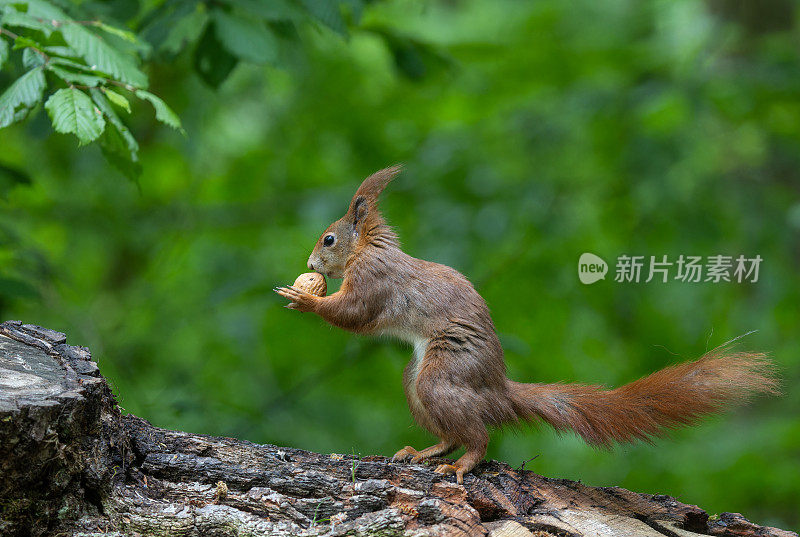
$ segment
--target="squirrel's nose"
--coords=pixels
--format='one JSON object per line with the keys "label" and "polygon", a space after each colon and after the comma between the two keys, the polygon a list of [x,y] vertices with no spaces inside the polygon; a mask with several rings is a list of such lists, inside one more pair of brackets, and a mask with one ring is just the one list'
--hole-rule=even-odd
{"label": "squirrel's nose", "polygon": [[307,265],[310,270],[314,271],[314,267],[313,264],[309,258]]}

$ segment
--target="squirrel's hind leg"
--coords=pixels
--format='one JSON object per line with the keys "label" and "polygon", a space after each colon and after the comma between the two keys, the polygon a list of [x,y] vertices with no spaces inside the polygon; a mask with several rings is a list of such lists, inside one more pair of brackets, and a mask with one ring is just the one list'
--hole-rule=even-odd
{"label": "squirrel's hind leg", "polygon": [[486,453],[487,443],[477,444],[469,446],[468,444],[466,453],[459,458],[454,464],[442,464],[435,469],[435,472],[446,475],[455,473],[458,484],[463,484],[463,478],[464,474],[470,472],[478,463],[482,461]]}
{"label": "squirrel's hind leg", "polygon": [[392,461],[403,461],[411,458],[410,462],[415,464],[427,458],[438,456],[447,455],[459,447],[459,444],[446,440],[442,440],[442,442],[419,451],[410,446],[407,446],[400,450],[392,457]]}
{"label": "squirrel's hind leg", "polygon": [[[496,410],[498,401],[503,402],[491,388],[495,380],[492,370],[483,368],[473,352],[481,350],[472,348],[467,338],[455,338],[432,339],[426,350],[414,388],[419,401],[424,411],[425,427],[441,438],[448,438],[466,447],[466,453],[454,463],[440,465],[435,471],[442,474],[455,474],[459,484],[463,484],[463,475],[473,469],[485,456],[489,439],[485,424]],[[502,386],[507,381],[502,376]]]}

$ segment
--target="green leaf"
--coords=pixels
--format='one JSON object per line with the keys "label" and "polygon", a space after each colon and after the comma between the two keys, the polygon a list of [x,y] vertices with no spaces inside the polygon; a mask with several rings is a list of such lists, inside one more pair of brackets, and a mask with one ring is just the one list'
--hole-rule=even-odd
{"label": "green leaf", "polygon": [[175,55],[185,48],[186,44],[196,42],[206,27],[209,19],[208,12],[199,8],[187,15],[179,19],[170,30],[160,47],[163,52],[170,54]]}
{"label": "green leaf", "polygon": [[69,47],[63,46],[47,46],[43,49],[48,55],[75,59],[79,58],[79,54],[73,49]]}
{"label": "green leaf", "polygon": [[274,62],[277,56],[277,42],[272,32],[263,21],[252,18],[245,18],[227,13],[216,8],[212,13],[215,24],[215,32],[223,46],[232,54],[242,59],[256,63]]}
{"label": "green leaf", "polygon": [[16,121],[23,119],[31,108],[41,101],[45,84],[45,79],[42,71],[39,67],[28,72],[16,80],[0,97],[0,128],[6,127]]}
{"label": "green leaf", "polygon": [[49,3],[41,0],[27,0],[28,6],[28,15],[46,20],[54,20],[61,21],[58,28],[66,43],[85,60],[92,70],[97,70],[108,74],[115,79],[136,87],[147,87],[147,77],[138,67],[133,57],[126,54],[112,46],[89,30],[85,26],[74,21],[61,10]]}
{"label": "green leaf", "polygon": [[27,14],[37,19],[45,21],[57,21],[61,22],[71,20],[62,10],[49,1],[41,0],[0,0],[0,4],[4,4],[27,5]]}
{"label": "green leaf", "polygon": [[42,32],[45,36],[50,37],[54,30],[54,26],[46,18],[33,16],[29,13],[23,13],[18,11],[11,6],[6,6],[2,12],[3,26],[22,27]]}
{"label": "green leaf", "polygon": [[19,36],[14,40],[14,44],[13,49],[16,50],[25,49],[31,47],[41,49],[42,45],[30,38],[25,36]]}
{"label": "green leaf", "polygon": [[110,102],[119,107],[124,109],[126,112],[130,113],[131,111],[129,102],[126,97],[110,89],[106,88],[104,92],[105,96]]}
{"label": "green leaf", "polygon": [[128,179],[135,182],[141,176],[142,170],[142,166],[138,159],[138,154],[127,149],[127,145],[124,137],[115,126],[111,125],[103,134],[99,140],[100,149],[106,159]]}
{"label": "green leaf", "polygon": [[9,56],[9,51],[8,42],[0,36],[0,69]]}
{"label": "green leaf", "polygon": [[45,62],[45,61],[41,54],[40,54],[31,48],[25,48],[23,51],[23,63],[24,67],[28,69],[32,69],[37,67],[41,67]]}
{"label": "green leaf", "polygon": [[95,106],[90,98],[83,92],[74,88],[66,88],[58,91],[49,98],[45,104],[55,130],[61,133],[74,133],[82,146],[98,138],[105,128],[105,121],[101,112]]}
{"label": "green leaf", "polygon": [[106,98],[109,93],[104,94],[100,89],[91,89],[90,93],[93,100],[108,120],[110,124],[99,140],[100,147],[106,159],[130,180],[136,181],[141,174],[141,167],[138,157],[138,144],[133,136],[117,114]]}
{"label": "green leaf", "polygon": [[142,90],[137,90],[135,93],[136,96],[151,103],[155,110],[156,118],[163,123],[168,125],[182,132],[183,131],[179,117],[167,106],[165,102],[155,95],[149,92]]}
{"label": "green leaf", "polygon": [[110,34],[115,35],[120,38],[131,43],[138,44],[139,40],[135,34],[129,31],[109,25],[99,21],[94,21],[92,25]]}
{"label": "green leaf", "polygon": [[126,150],[130,153],[135,161],[139,148],[138,144],[133,136],[111,106],[106,98],[108,94],[108,89],[104,94],[101,90],[93,88],[90,91],[92,98],[100,110],[117,130],[125,143]]}
{"label": "green leaf", "polygon": [[75,84],[89,86],[97,86],[102,85],[106,80],[97,76],[81,73],[77,73],[68,69],[59,66],[51,62],[47,64],[46,68],[64,81],[69,84]]}
{"label": "green leaf", "polygon": [[48,63],[50,64],[60,65],[70,69],[77,70],[103,78],[112,78],[110,74],[103,72],[81,63],[66,58],[52,57]]}
{"label": "green leaf", "polygon": [[218,88],[238,63],[238,59],[223,48],[216,37],[213,25],[206,28],[194,52],[193,62],[195,70],[205,83],[214,88]]}
{"label": "green leaf", "polygon": [[[141,23],[141,27],[140,33],[147,42],[151,43],[156,50],[162,50],[166,47],[166,43],[179,25],[181,21],[194,11],[198,11],[199,7],[194,1],[174,0],[168,0],[156,8],[145,15]],[[202,27],[198,29],[198,34],[202,31]]]}
{"label": "green leaf", "polygon": [[342,16],[338,0],[301,0],[302,4],[312,16],[331,29],[344,36],[348,34],[346,22]]}
{"label": "green leaf", "polygon": [[106,72],[116,79],[136,87],[146,87],[148,83],[146,75],[138,69],[132,58],[113,48],[88,30],[81,26],[72,24],[62,27],[61,32],[66,42],[81,55],[91,68]]}

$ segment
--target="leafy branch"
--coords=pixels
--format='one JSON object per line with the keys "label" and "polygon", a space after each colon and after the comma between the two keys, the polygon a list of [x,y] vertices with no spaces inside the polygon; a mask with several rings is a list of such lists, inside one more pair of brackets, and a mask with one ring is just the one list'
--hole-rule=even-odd
{"label": "leafy branch", "polygon": [[[0,0],[0,70],[11,74],[11,82],[4,88],[0,85],[0,128],[22,121],[43,104],[55,131],[74,135],[81,146],[96,143],[110,162],[129,178],[136,179],[141,173],[138,142],[123,119],[132,111],[131,101],[146,101],[154,108],[156,120],[182,132],[181,120],[160,97],[148,90],[148,77],[141,68],[142,60],[170,60],[192,45],[194,71],[209,86],[217,88],[240,62],[279,65],[291,50],[301,46],[299,26],[310,24],[346,37],[352,27],[358,23],[367,0],[164,0],[124,21],[102,22],[108,13],[87,11],[101,8],[100,3],[63,0]],[[420,79],[432,70],[447,66],[447,61],[432,47],[383,27],[365,26],[364,30],[382,39],[393,56],[399,73],[413,80]]]}
{"label": "leafy branch", "polygon": [[[129,99],[136,98],[147,101],[153,106],[157,120],[182,131],[179,118],[159,97],[147,91],[148,79],[138,66],[138,57],[119,46],[119,41],[128,42],[136,51],[145,48],[134,33],[96,21],[75,20],[53,4],[44,0],[0,0],[0,69],[10,58],[10,51],[19,51],[18,66],[24,72],[0,96],[0,128],[24,120],[42,101],[56,132],[74,134],[81,145],[97,142],[108,159],[128,177],[133,179],[139,176],[138,144],[116,111],[131,112]],[[107,35],[102,36],[88,29],[98,29]]]}

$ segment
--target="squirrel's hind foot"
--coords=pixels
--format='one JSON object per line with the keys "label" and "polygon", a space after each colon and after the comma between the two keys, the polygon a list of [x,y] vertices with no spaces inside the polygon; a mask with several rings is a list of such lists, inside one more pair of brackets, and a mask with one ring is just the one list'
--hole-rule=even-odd
{"label": "squirrel's hind foot", "polygon": [[458,484],[463,484],[463,476],[467,470],[456,463],[455,465],[447,464],[443,464],[438,466],[434,471],[437,473],[445,475],[454,474],[456,475],[456,479]]}
{"label": "squirrel's hind foot", "polygon": [[456,474],[457,484],[463,484],[463,476],[474,468],[484,457],[486,450],[485,445],[478,447],[476,446],[468,448],[465,454],[452,464],[442,464],[435,469],[435,472],[445,475]]}

